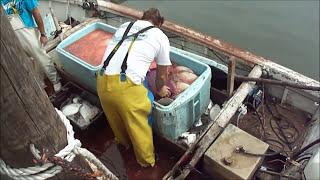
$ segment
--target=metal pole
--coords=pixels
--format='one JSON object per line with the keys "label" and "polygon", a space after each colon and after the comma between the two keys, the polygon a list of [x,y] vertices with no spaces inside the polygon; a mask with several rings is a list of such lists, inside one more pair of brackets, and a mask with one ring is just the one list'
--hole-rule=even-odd
{"label": "metal pole", "polygon": [[258,78],[254,78],[242,76],[237,75],[236,77],[235,75],[235,79],[239,81],[253,81],[259,83],[270,84],[282,86],[287,86],[295,88],[309,90],[316,91],[320,91],[320,86],[310,86],[298,84],[290,82],[283,81],[277,80],[268,79]]}

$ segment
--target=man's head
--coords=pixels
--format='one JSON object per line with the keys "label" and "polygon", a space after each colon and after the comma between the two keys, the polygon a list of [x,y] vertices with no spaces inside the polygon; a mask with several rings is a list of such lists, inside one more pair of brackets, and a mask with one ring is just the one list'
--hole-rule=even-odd
{"label": "man's head", "polygon": [[152,22],[152,24],[158,27],[159,27],[163,24],[164,20],[164,19],[160,14],[159,10],[155,8],[151,8],[149,9],[145,11],[144,11],[143,15],[141,19],[144,20]]}

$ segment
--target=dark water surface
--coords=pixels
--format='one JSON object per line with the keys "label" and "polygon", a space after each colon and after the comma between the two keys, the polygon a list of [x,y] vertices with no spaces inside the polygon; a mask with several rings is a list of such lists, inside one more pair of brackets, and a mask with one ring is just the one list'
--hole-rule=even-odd
{"label": "dark water surface", "polygon": [[155,7],[159,9],[166,19],[207,34],[264,57],[303,74],[314,79],[319,80],[319,1],[277,1],[273,0],[269,1],[262,0],[258,1],[251,0],[247,1],[218,1],[214,0],[210,1],[194,1],[190,0],[186,1],[177,0],[173,1],[153,0],[146,0],[142,1],[134,0],[128,0],[121,4],[140,10],[144,10],[150,7]]}

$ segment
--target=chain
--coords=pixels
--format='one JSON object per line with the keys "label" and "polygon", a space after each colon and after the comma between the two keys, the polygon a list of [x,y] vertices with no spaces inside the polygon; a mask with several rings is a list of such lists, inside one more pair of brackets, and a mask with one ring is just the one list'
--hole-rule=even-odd
{"label": "chain", "polygon": [[39,160],[33,159],[33,162],[36,164],[41,165],[47,163],[52,163],[56,165],[60,166],[65,170],[70,172],[82,178],[89,179],[96,179],[96,178],[101,176],[102,174],[102,172],[98,171],[91,173],[86,170],[83,168],[73,163],[59,157],[53,156],[49,156],[43,151],[41,158]]}

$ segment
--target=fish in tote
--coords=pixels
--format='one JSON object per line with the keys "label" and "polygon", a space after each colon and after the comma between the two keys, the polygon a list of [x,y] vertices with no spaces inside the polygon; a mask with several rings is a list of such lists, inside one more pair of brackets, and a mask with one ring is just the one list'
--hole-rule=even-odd
{"label": "fish in tote", "polygon": [[[166,85],[170,88],[171,94],[170,98],[174,99],[181,93],[189,87],[197,78],[198,77],[190,68],[183,66],[178,65],[173,63],[169,70],[169,76]],[[155,81],[156,77],[156,69],[157,67],[155,61],[153,61],[150,66],[150,70],[146,77],[147,79],[150,90],[152,91],[155,96],[156,93],[156,85]]]}

